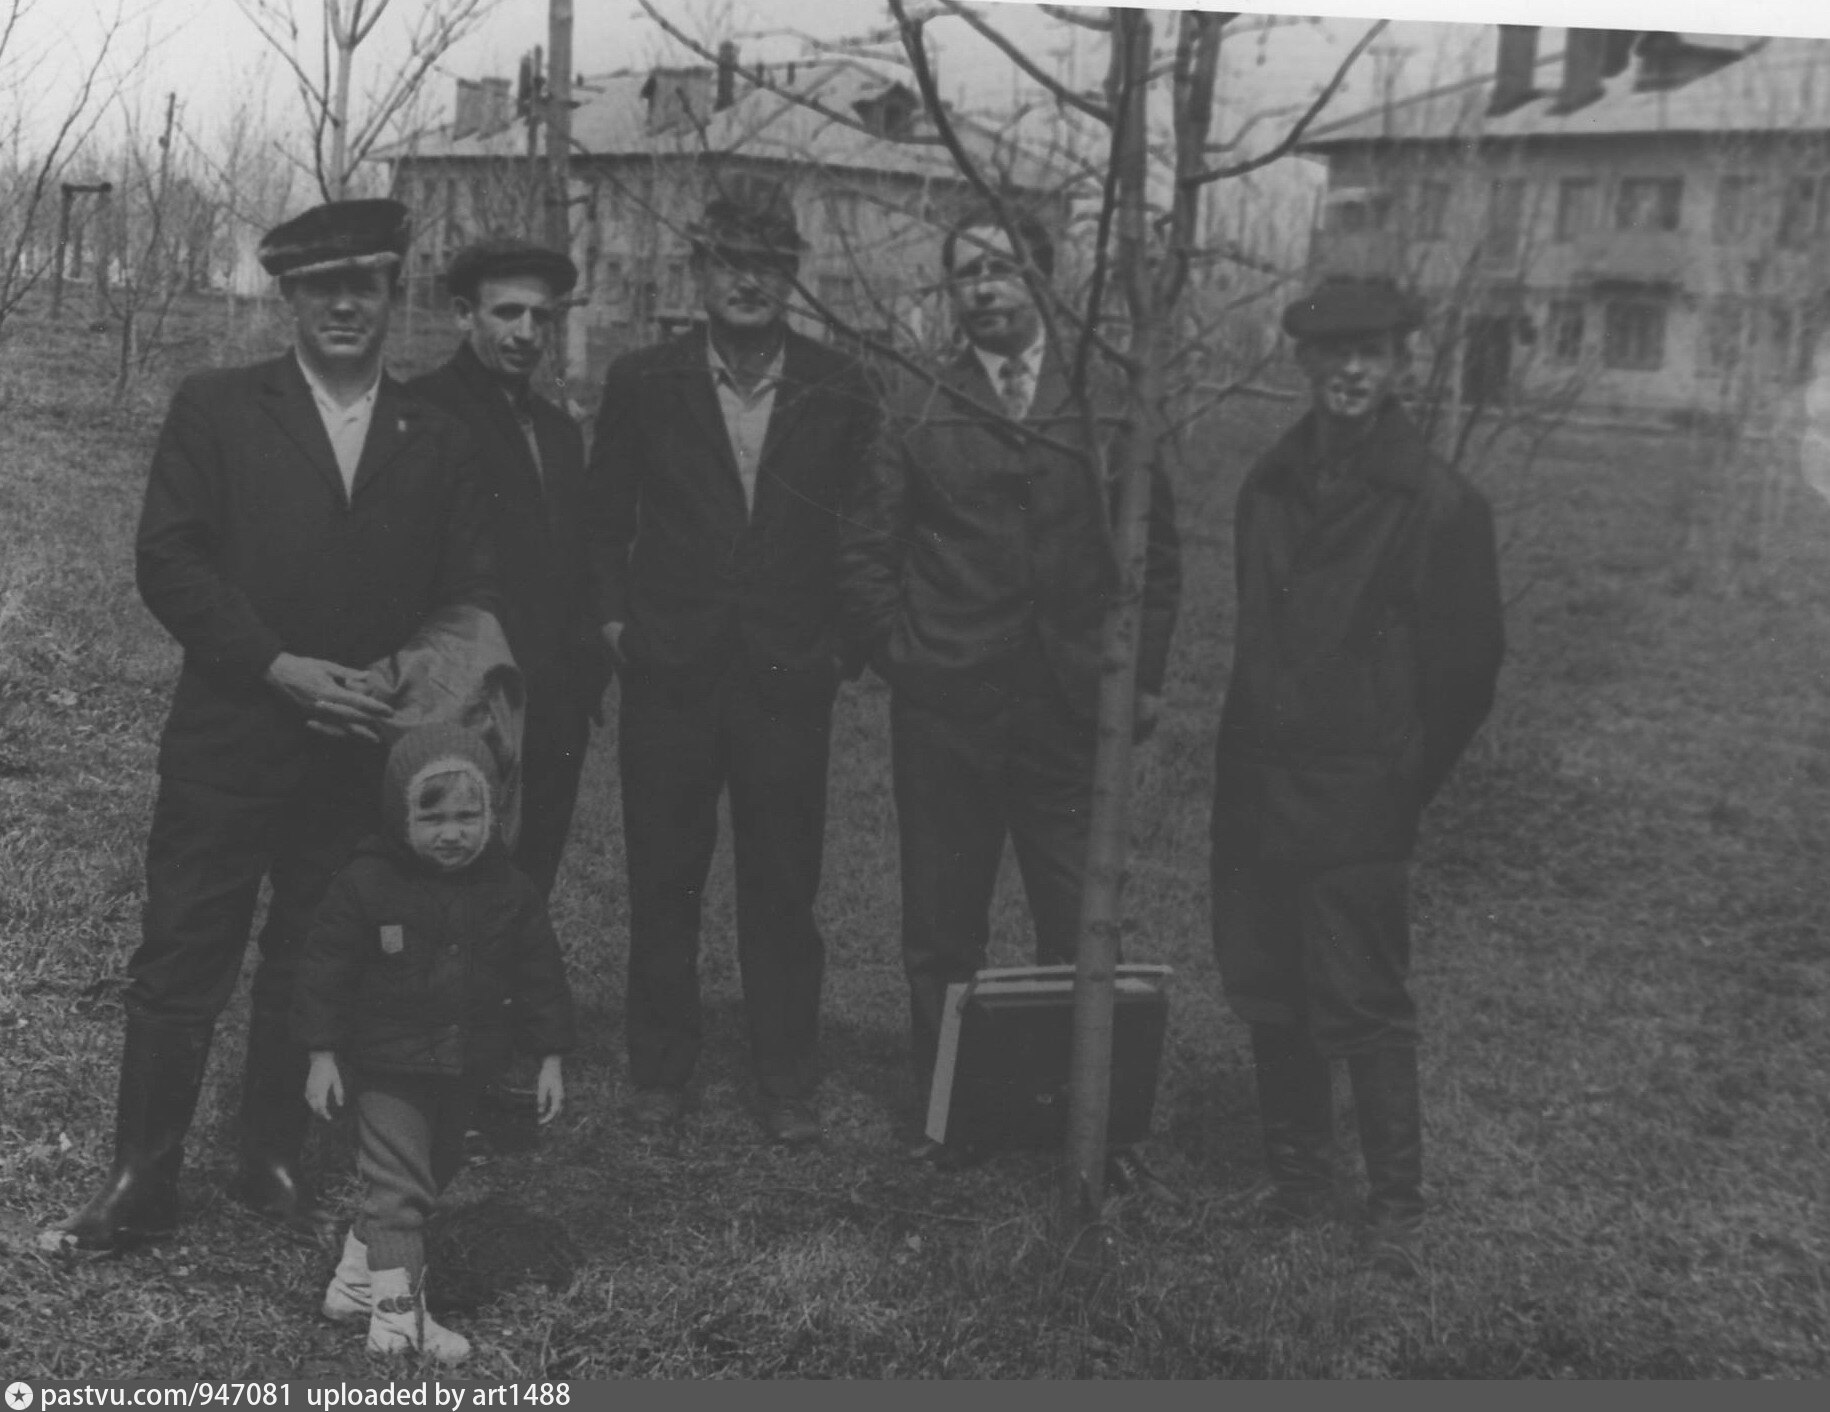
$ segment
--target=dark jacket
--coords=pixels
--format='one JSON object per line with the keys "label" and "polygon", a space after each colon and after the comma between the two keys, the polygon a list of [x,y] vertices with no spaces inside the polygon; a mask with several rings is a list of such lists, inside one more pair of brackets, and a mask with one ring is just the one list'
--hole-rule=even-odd
{"label": "dark jacket", "polygon": [[[858,503],[847,523],[841,557],[848,630],[897,691],[935,706],[997,696],[1000,674],[1038,644],[1076,713],[1090,718],[1096,710],[1101,624],[1117,590],[1116,561],[1104,527],[1115,497],[1077,449],[1088,446],[1084,419],[1070,397],[1066,372],[1052,351],[1044,358],[1027,424],[1058,447],[1024,436],[995,415],[1000,402],[977,355],[969,348],[943,370],[939,385],[911,377],[895,393]],[[1180,594],[1179,544],[1170,485],[1161,465],[1153,465],[1149,541],[1137,678],[1140,691],[1160,692]],[[1113,390],[1097,387],[1092,398],[1109,466],[1119,438],[1127,434]]]}
{"label": "dark jacket", "polygon": [[504,628],[517,664],[531,681],[562,680],[594,702],[609,679],[608,660],[590,598],[584,528],[584,446],[582,433],[571,417],[543,397],[528,400],[541,463],[537,469],[513,408],[502,387],[465,342],[445,365],[406,384],[406,391],[444,409],[463,423],[469,431],[487,504]]}
{"label": "dark jacket", "polygon": [[248,795],[284,795],[327,757],[374,749],[309,733],[300,714],[262,680],[281,651],[362,667],[398,649],[435,609],[462,602],[496,611],[490,554],[470,437],[460,425],[384,375],[351,496],[346,496],[338,466],[303,374],[290,351],[267,363],[194,375],[175,394],[155,451],[136,542],[137,581],[143,601],[183,648],[184,660],[159,750],[160,773]]}
{"label": "dark jacket", "polygon": [[1313,428],[1306,416],[1251,470],[1240,492],[1236,517],[1237,622],[1234,663],[1219,733],[1214,836],[1216,849],[1317,866],[1408,857],[1420,816],[1491,708],[1504,643],[1492,515],[1483,496],[1433,455],[1405,413],[1393,403],[1318,498],[1310,462]]}
{"label": "dark jacket", "polygon": [[514,1047],[538,1056],[567,1052],[574,1045],[574,1019],[561,956],[542,898],[496,842],[475,864],[454,874],[440,874],[392,840],[373,836],[335,877],[317,910],[300,963],[293,1010],[295,1036],[310,1049],[331,1050],[369,1071],[488,1076],[505,1065]]}
{"label": "dark jacket", "polygon": [[757,474],[753,512],[749,513],[707,361],[707,332],[702,327],[667,343],[627,355],[608,370],[587,476],[588,527],[597,617],[626,623],[621,649],[633,668],[681,686],[712,682],[732,660],[744,660],[765,686],[790,696],[830,696],[835,684],[833,662],[840,649],[836,563],[839,519],[863,467],[877,421],[877,401],[857,361],[790,332]]}

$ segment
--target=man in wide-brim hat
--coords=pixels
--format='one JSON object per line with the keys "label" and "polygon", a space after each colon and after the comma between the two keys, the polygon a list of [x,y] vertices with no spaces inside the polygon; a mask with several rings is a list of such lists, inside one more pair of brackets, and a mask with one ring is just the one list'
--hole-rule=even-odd
{"label": "man in wide-brim hat", "polygon": [[608,370],[587,477],[597,611],[621,676],[620,747],[631,925],[626,1027],[635,1124],[663,1128],[680,1119],[701,1046],[697,963],[701,896],[717,840],[719,796],[729,789],[735,867],[737,948],[763,1126],[771,1140],[800,1145],[819,1138],[817,1033],[825,947],[813,914],[822,858],[830,716],[838,679],[839,632],[835,568],[837,530],[875,428],[875,401],[857,362],[788,328],[786,310],[803,245],[785,192],[756,188],[715,197],[689,233],[706,324],[669,343],[623,357]]}
{"label": "man in wide-brim hat", "polygon": [[137,583],[147,607],[183,648],[183,663],[159,748],[159,786],[148,840],[143,938],[130,960],[113,1166],[100,1190],[61,1227],[73,1244],[96,1249],[167,1236],[178,1226],[177,1177],[217,1018],[233,993],[262,881],[272,886],[252,992],[234,1196],[261,1213],[317,1231],[323,1222],[299,1166],[309,1115],[302,1095],[308,1056],[288,1030],[293,978],[309,918],[329,878],[376,815],[387,708],[363,667],[399,649],[430,614],[456,603],[495,608],[483,502],[469,436],[455,420],[407,393],[382,371],[382,353],[409,233],[406,208],[390,200],[322,204],[269,232],[258,252],[294,316],[294,347],[269,362],[193,375],[176,391],[153,458],[136,545]]}
{"label": "man in wide-brim hat", "polygon": [[1311,409],[1247,474],[1235,516],[1237,603],[1234,662],[1220,724],[1212,831],[1213,933],[1230,1008],[1249,1025],[1274,1218],[1303,1223],[1333,1212],[1334,1146],[1330,1061],[1346,1060],[1367,1179],[1368,1250],[1377,1269],[1415,1274],[1421,1261],[1422,1165],[1416,1010],[1409,992],[1408,864],[1421,815],[1490,710],[1504,645],[1492,517],[1484,497],[1434,454],[1395,396],[1409,365],[1408,336],[1421,322],[1417,303],[1388,279],[1331,278],[1287,308],[1283,321],[1311,390]]}
{"label": "man in wide-brim hat", "polygon": [[583,522],[583,437],[572,415],[535,391],[534,380],[553,350],[560,309],[578,281],[578,269],[566,253],[514,237],[496,237],[466,245],[454,255],[443,276],[461,343],[444,366],[407,384],[409,391],[445,409],[468,426],[488,500],[504,627],[525,687],[520,824],[514,859],[544,893],[553,888],[571,821],[591,725],[611,670],[589,596]]}

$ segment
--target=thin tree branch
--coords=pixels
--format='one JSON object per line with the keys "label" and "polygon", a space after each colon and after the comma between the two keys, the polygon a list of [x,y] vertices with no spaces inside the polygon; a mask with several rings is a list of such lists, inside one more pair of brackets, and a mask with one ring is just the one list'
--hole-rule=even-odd
{"label": "thin tree branch", "polygon": [[1061,5],[1042,4],[1037,7],[1046,15],[1067,24],[1091,31],[1102,33],[1111,33],[1114,23],[1108,18],[1098,18],[1090,15],[1084,11]]}
{"label": "thin tree branch", "polygon": [[1112,124],[1114,116],[1109,106],[1094,101],[1075,91],[1036,64],[1024,51],[970,6],[959,0],[939,0],[948,13],[962,20],[1001,52],[1022,72],[1062,103],[1104,124]]}
{"label": "thin tree branch", "polygon": [[1267,165],[1292,151],[1314,120],[1334,97],[1353,65],[1390,22],[1380,19],[1370,26],[1337,68],[1328,82],[1296,123],[1274,147],[1257,157],[1222,167],[1193,173],[1179,178],[1180,185],[1202,185],[1239,176]]}

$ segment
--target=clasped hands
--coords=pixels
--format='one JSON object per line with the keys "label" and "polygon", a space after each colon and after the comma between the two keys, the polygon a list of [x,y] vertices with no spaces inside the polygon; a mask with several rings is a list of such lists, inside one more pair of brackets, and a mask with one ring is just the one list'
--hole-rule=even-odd
{"label": "clasped hands", "polygon": [[302,712],[309,730],[335,738],[353,738],[379,743],[376,727],[390,719],[394,711],[382,697],[380,684],[371,672],[320,659],[281,653],[268,668],[265,681]]}

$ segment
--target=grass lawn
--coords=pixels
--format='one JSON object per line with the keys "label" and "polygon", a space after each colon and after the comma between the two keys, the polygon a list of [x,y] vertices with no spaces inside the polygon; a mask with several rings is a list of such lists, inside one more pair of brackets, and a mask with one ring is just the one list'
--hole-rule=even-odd
{"label": "grass lawn", "polygon": [[[475,1377],[608,1376],[1789,1376],[1830,1375],[1830,892],[1821,863],[1830,844],[1830,506],[1787,488],[1757,549],[1719,550],[1724,498],[1702,443],[1670,435],[1559,433],[1529,465],[1512,456],[1477,468],[1501,512],[1511,647],[1498,713],[1430,817],[1415,873],[1416,985],[1423,1008],[1429,1278],[1397,1288],[1359,1270],[1350,1226],[1276,1233],[1251,1218],[1261,1176],[1244,1033],[1223,1007],[1207,941],[1205,858],[1211,745],[1229,652],[1229,508],[1240,474],[1290,411],[1246,406],[1206,433],[1182,490],[1188,584],[1162,732],[1139,762],[1128,954],[1177,968],[1155,1133],[1144,1154],[1168,1191],[1115,1200],[1116,1263],[1096,1279],[1068,1269],[1052,1236],[1053,1162],[1019,1153],[953,1176],[907,1165],[896,1140],[908,1106],[885,694],[874,682],[846,689],[837,708],[823,920],[829,944],[824,1147],[793,1155],[762,1146],[748,1106],[726,849],[705,907],[708,1044],[696,1115],[677,1141],[633,1141],[618,1124],[626,919],[612,724],[597,738],[555,910],[583,1014],[567,1112],[534,1154],[496,1157],[459,1178],[433,1252],[452,1323],[476,1342]],[[221,1024],[184,1176],[185,1231],[166,1247],[72,1263],[37,1252],[34,1232],[85,1196],[110,1156],[122,975],[136,936],[154,747],[177,654],[133,594],[130,543],[152,438],[176,372],[274,347],[272,331],[212,304],[185,311],[173,344],[123,406],[109,400],[110,337],[22,316],[0,342],[0,1366],[17,1376],[363,1376],[383,1372],[355,1333],[316,1316],[328,1258],[261,1225],[225,1200],[246,991]],[[1007,875],[998,905],[994,961],[1029,959],[1021,895]],[[354,1199],[349,1133],[332,1128],[317,1149],[333,1192]],[[439,354],[443,340],[419,338],[408,372]]]}

